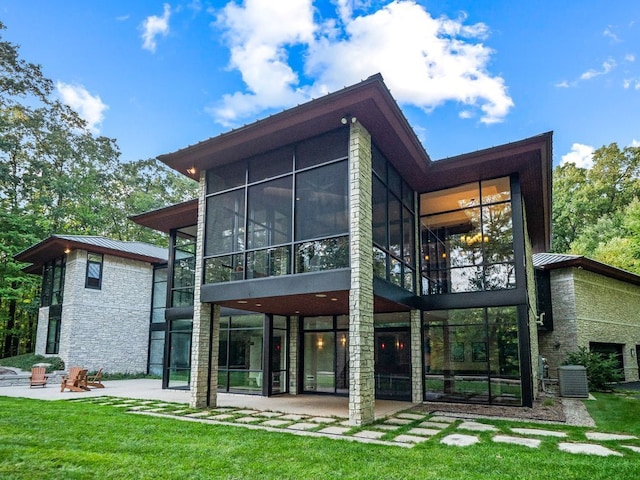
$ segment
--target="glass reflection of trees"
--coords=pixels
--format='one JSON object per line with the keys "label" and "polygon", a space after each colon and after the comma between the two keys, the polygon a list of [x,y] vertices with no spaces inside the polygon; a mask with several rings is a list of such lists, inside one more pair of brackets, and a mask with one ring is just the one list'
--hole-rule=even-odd
{"label": "glass reflection of trees", "polygon": [[421,195],[422,256],[423,294],[437,294],[507,289],[515,287],[515,278],[510,181],[507,177],[498,179],[463,185],[459,187]]}

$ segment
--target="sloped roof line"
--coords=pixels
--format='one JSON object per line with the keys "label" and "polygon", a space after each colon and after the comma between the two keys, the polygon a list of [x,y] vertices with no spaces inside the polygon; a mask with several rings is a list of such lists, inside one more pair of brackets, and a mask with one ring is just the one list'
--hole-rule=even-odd
{"label": "sloped roof line", "polygon": [[640,275],[619,268],[581,255],[546,253],[537,253],[533,254],[533,267],[543,270],[552,270],[564,268],[577,268],[582,269],[603,275],[608,277],[636,285],[640,285]]}

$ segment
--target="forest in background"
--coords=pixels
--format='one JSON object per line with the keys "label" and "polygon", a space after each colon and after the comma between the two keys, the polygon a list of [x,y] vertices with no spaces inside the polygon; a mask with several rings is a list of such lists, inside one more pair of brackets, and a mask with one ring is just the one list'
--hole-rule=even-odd
{"label": "forest in background", "polygon": [[[2,39],[3,25],[0,21],[0,358],[33,351],[38,307],[40,277],[25,274],[21,269],[26,265],[16,263],[12,256],[53,234],[101,235],[120,240],[136,240],[166,246],[166,237],[130,222],[129,216],[195,198],[198,184],[152,159],[122,163],[116,139],[93,135],[79,115],[55,97],[53,82],[42,74],[41,67],[20,58],[18,46]],[[640,147],[620,147],[613,143],[594,151],[592,168],[580,168],[571,163],[558,166],[553,170],[553,228],[552,248],[554,252],[580,254],[640,275]]]}
{"label": "forest in background", "polygon": [[116,139],[93,135],[79,115],[55,97],[53,81],[43,76],[41,67],[20,58],[18,46],[4,40],[2,34],[5,27],[0,22],[0,358],[33,351],[41,277],[25,274],[21,269],[26,266],[14,261],[13,256],[53,234],[100,235],[120,240],[136,240],[166,246],[166,236],[137,225],[129,220],[129,216],[194,198],[197,191],[197,183],[178,174],[154,159],[122,163]]}

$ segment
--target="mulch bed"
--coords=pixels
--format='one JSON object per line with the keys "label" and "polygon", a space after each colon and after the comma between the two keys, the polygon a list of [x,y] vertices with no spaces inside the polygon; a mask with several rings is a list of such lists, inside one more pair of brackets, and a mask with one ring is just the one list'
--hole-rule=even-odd
{"label": "mulch bed", "polygon": [[527,407],[463,404],[439,402],[426,402],[413,408],[413,410],[423,413],[444,412],[458,414],[462,416],[466,414],[490,417],[495,417],[511,419],[546,421],[564,423],[566,420],[560,398],[553,399],[553,405],[542,405],[544,398],[535,401],[532,408]]}

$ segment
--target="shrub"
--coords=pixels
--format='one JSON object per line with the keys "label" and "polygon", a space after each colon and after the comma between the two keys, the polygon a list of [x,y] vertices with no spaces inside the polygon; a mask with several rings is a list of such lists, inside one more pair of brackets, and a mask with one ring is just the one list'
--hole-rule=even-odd
{"label": "shrub", "polygon": [[618,366],[618,362],[614,354],[610,354],[606,355],[591,351],[585,347],[579,347],[578,351],[569,354],[563,364],[566,365],[580,365],[585,366],[586,370],[589,387],[590,391],[606,391],[611,390],[609,384],[621,381],[624,377],[623,373]]}
{"label": "shrub", "polygon": [[58,357],[47,357],[31,353],[5,358],[0,361],[0,365],[18,368],[25,371],[29,371],[35,363],[45,363],[50,364],[46,371],[50,373],[55,370],[64,370],[65,366],[63,361]]}

